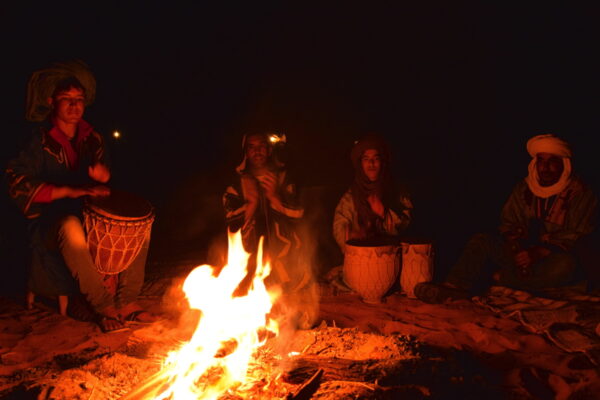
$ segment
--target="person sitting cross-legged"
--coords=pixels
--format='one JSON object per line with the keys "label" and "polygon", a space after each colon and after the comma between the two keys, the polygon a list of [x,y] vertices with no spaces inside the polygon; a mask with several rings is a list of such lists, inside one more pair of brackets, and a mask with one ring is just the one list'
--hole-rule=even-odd
{"label": "person sitting cross-legged", "polygon": [[528,176],[517,184],[502,209],[499,234],[477,234],[469,240],[462,254],[447,276],[446,282],[440,284],[422,283],[415,290],[417,297],[426,302],[439,303],[447,299],[466,298],[475,293],[486,289],[491,283],[534,293],[544,289],[561,287],[572,283],[581,276],[581,262],[577,249],[579,243],[594,231],[598,200],[592,190],[578,177],[571,172],[571,149],[567,143],[554,135],[547,134],[533,137],[527,142],[527,150],[532,158],[528,170]]}
{"label": "person sitting cross-legged", "polygon": [[333,235],[342,252],[344,252],[347,240],[367,240],[398,235],[405,230],[411,222],[412,204],[408,196],[396,190],[391,179],[390,162],[390,154],[389,149],[383,138],[375,134],[368,134],[355,143],[352,149],[350,157],[355,171],[354,181],[339,201],[335,210],[333,225]]}

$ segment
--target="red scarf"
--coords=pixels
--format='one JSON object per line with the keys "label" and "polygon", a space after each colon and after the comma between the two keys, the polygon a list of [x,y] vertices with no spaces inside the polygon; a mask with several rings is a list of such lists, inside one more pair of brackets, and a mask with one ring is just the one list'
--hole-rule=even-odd
{"label": "red scarf", "polygon": [[54,118],[52,119],[53,126],[49,133],[49,135],[61,145],[65,152],[69,169],[73,170],[77,168],[79,157],[79,152],[81,149],[81,145],[94,129],[90,124],[83,120],[78,121],[76,133],[73,141],[69,140],[66,134],[59,129]]}
{"label": "red scarf", "polygon": [[[74,139],[74,146],[65,133],[60,130],[57,126],[55,119],[52,119],[53,126],[48,133],[55,140],[61,145],[65,152],[67,160],[66,161],[69,169],[74,170],[77,168],[79,159],[79,152],[84,141],[90,134],[94,128],[90,124],[83,120],[79,121]],[[35,203],[50,203],[52,200],[52,192],[54,189],[54,185],[45,183],[43,183],[32,200]]]}

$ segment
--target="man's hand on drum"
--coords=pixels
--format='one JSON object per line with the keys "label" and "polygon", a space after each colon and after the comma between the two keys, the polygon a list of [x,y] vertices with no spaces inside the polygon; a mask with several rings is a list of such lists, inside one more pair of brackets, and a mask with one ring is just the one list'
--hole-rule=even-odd
{"label": "man's hand on drum", "polygon": [[91,178],[96,181],[102,183],[107,183],[110,178],[110,171],[108,167],[104,164],[100,163],[96,163],[88,168],[88,173]]}
{"label": "man's hand on drum", "polygon": [[110,195],[110,188],[106,186],[102,185],[95,185],[93,186],[89,187],[86,189],[90,192],[87,194],[93,197],[106,197]]}
{"label": "man's hand on drum", "polygon": [[101,185],[95,185],[93,186],[80,187],[72,186],[65,186],[55,187],[52,193],[53,200],[64,198],[78,198],[84,196],[88,196],[97,197],[106,196],[110,195],[110,190],[108,187]]}

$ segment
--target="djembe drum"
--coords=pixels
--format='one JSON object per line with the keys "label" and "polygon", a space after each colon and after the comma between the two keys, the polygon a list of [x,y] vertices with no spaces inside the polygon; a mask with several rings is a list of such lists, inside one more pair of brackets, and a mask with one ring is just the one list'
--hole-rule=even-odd
{"label": "djembe drum", "polygon": [[388,292],[395,282],[398,277],[400,267],[399,246],[394,244],[379,245],[374,243],[362,243],[354,241],[347,241],[345,248],[343,271],[344,279],[347,285],[361,296],[363,301],[367,303],[380,303],[384,295]]}
{"label": "djembe drum", "polygon": [[407,297],[412,298],[416,298],[414,291],[415,286],[419,283],[424,282],[430,282],[433,277],[433,246],[431,242],[423,241],[414,241],[412,242],[402,242],[402,270],[400,276],[400,283],[401,289],[405,292]]}
{"label": "djembe drum", "polygon": [[84,224],[87,234],[87,242],[90,253],[99,272],[108,275],[118,274],[128,268],[131,263],[139,253],[145,240],[149,237],[151,229],[155,216],[153,207],[148,201],[136,195],[118,190],[111,190],[110,196],[89,198],[85,201],[83,210]]}

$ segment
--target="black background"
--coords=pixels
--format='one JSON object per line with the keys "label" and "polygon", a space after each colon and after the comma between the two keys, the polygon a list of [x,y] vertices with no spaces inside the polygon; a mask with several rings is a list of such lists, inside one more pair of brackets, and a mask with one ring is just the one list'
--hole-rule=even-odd
{"label": "black background", "polygon": [[[600,183],[596,146],[600,122],[598,116],[598,38],[596,9],[559,5],[490,5],[486,2],[427,4],[319,4],[197,2],[202,4],[146,1],[113,3],[28,2],[1,6],[3,143],[1,153],[2,164],[15,155],[33,127],[24,120],[25,89],[30,73],[55,61],[81,59],[91,67],[98,81],[96,102],[86,111],[86,119],[109,138],[114,161],[113,185],[140,193],[158,208],[150,259],[173,258],[205,249],[220,220],[219,198],[229,174],[240,159],[241,136],[248,132],[273,129],[287,134],[287,162],[310,199],[324,208],[320,223],[329,230],[328,212],[353,176],[347,155],[353,141],[367,131],[376,131],[388,138],[394,154],[394,176],[409,187],[415,204],[415,229],[437,241],[439,271],[445,271],[471,233],[495,228],[501,206],[516,181],[525,176],[529,158],[525,150],[526,139],[536,134],[555,133],[572,143],[574,169],[596,189]],[[26,265],[22,221],[5,193],[2,197],[2,266],[9,276],[20,276]],[[118,142],[109,136],[116,128],[124,135]]]}

